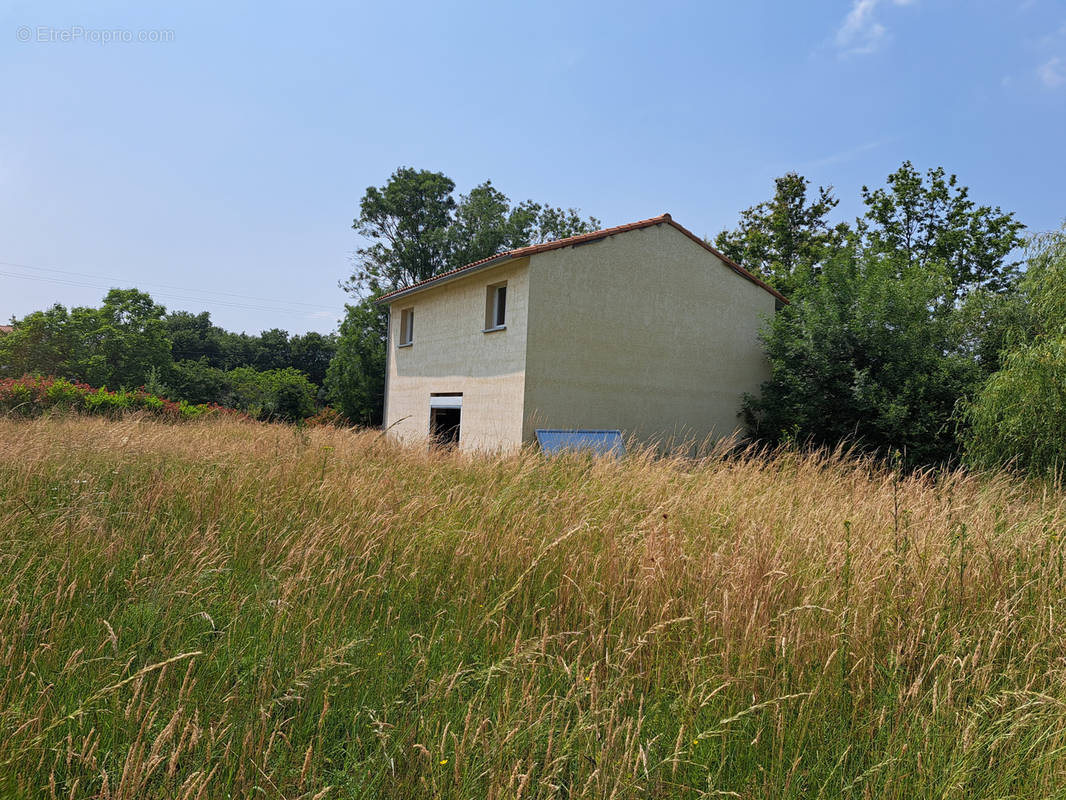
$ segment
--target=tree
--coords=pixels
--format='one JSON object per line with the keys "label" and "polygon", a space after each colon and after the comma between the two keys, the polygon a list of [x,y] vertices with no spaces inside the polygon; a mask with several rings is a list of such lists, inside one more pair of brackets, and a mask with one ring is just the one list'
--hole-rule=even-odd
{"label": "tree", "polygon": [[951,318],[930,314],[930,306],[950,284],[950,274],[873,256],[852,245],[827,261],[806,292],[774,317],[763,337],[773,374],[758,397],[748,396],[745,406],[748,422],[759,437],[774,444],[789,440],[829,447],[845,441],[881,454],[900,449],[911,466],[949,462],[957,452],[952,422],[956,403],[980,378],[976,363],[957,350]]}
{"label": "tree", "polygon": [[353,228],[371,242],[356,251],[356,268],[345,287],[354,294],[365,292],[374,293],[414,283],[445,270],[449,262],[451,243],[449,232],[455,201],[452,195],[455,183],[441,173],[402,167],[397,169],[383,187],[368,187],[360,205],[360,214],[353,223]]}
{"label": "tree", "polygon": [[975,400],[967,409],[967,419],[970,425],[966,443],[967,457],[972,464],[983,467],[1011,466],[1036,474],[1062,476],[1066,468],[1066,227],[1066,223],[1058,232],[1035,237],[1030,247],[1027,270],[1020,290],[1032,314],[1024,324],[1015,329],[1013,346],[1004,354],[1001,369],[990,376]]}
{"label": "tree", "polygon": [[291,364],[291,352],[288,332],[281,329],[276,328],[263,331],[255,340],[254,354],[251,366],[261,371],[286,368]]}
{"label": "tree", "polygon": [[205,311],[198,314],[185,311],[175,311],[167,314],[164,321],[168,337],[171,341],[171,354],[174,361],[198,361],[205,358],[212,366],[221,367],[222,346],[221,341],[225,332],[211,323],[209,312]]}
{"label": "tree", "polygon": [[229,385],[226,372],[210,364],[207,358],[195,361],[191,360],[176,361],[163,378],[170,391],[169,397],[173,399],[182,399],[195,404],[205,403],[230,404]]}
{"label": "tree", "polygon": [[64,306],[57,304],[47,310],[34,312],[19,320],[14,320],[13,330],[0,338],[0,377],[18,377],[24,374],[65,375],[69,373],[68,360],[74,348],[69,324],[70,314]]}
{"label": "tree", "polygon": [[796,173],[789,173],[775,180],[775,192],[772,199],[742,211],[738,227],[731,231],[723,231],[715,238],[715,245],[724,254],[755,274],[763,276],[767,282],[788,298],[808,284],[816,275],[824,260],[832,256],[843,244],[848,228],[845,223],[831,224],[828,217],[839,201],[832,195],[832,188],[819,187],[816,197],[808,199],[808,180]]}
{"label": "tree", "polygon": [[1026,227],[1011,213],[1004,213],[1000,207],[978,206],[969,198],[969,188],[959,185],[956,175],[947,176],[943,167],[930,168],[924,177],[906,160],[897,171],[887,177],[887,186],[873,190],[863,187],[862,196],[867,210],[860,226],[868,247],[877,252],[904,256],[902,264],[945,264],[952,272],[951,300],[958,300],[977,288],[999,293],[1009,292],[1017,276],[1018,261],[1008,261],[1009,254],[1024,243],[1020,233]]}
{"label": "tree", "polygon": [[163,320],[165,309],[153,301],[149,294],[133,289],[112,289],[107,294],[99,311],[94,315],[98,321],[97,329],[92,332],[90,344],[94,347],[96,357],[93,369],[100,368],[99,374],[91,375],[93,385],[133,388],[142,385],[152,367],[161,368],[169,366],[171,345]]}
{"label": "tree", "polygon": [[509,198],[486,181],[461,197],[449,228],[451,244],[448,267],[456,268],[499,253],[547,241],[565,238],[598,229],[601,223],[594,217],[582,218],[576,209],[564,209],[547,206],[528,200],[512,206]]}
{"label": "tree", "polygon": [[335,354],[328,367],[325,384],[329,401],[351,421],[366,426],[380,425],[383,417],[386,355],[387,308],[375,304],[376,297],[372,296],[346,306],[346,315],[340,326]]}
{"label": "tree", "polygon": [[290,341],[290,365],[304,373],[316,385],[323,386],[328,366],[336,350],[336,338],[332,335],[323,335],[317,332],[309,332],[301,336],[293,336]]}

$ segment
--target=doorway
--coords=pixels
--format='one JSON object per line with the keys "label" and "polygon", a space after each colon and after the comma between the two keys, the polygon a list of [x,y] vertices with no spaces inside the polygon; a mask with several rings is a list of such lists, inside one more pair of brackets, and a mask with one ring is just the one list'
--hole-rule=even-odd
{"label": "doorway", "polygon": [[430,395],[430,437],[436,445],[444,447],[457,447],[460,441],[461,427],[462,393],[443,393]]}
{"label": "doorway", "polygon": [[446,447],[454,447],[458,445],[460,436],[461,414],[461,408],[432,408],[431,413],[431,434],[437,444]]}

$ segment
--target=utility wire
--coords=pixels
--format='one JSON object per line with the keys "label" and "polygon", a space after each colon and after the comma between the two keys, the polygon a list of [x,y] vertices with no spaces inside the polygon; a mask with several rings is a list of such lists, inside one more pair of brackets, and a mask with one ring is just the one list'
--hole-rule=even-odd
{"label": "utility wire", "polygon": [[[0,265],[17,268],[72,276],[129,285],[142,285],[183,292],[191,292],[205,296],[213,295],[276,304],[280,306],[300,306],[305,309],[338,311],[335,307],[292,300],[278,300],[220,291],[178,286],[147,281],[133,281],[89,273],[23,264],[5,261],[0,261]],[[3,273],[11,277],[31,277],[8,273]],[[183,299],[199,300],[199,297],[187,297]],[[86,288],[103,288],[96,285],[83,287]]]}
{"label": "utility wire", "polygon": [[[302,309],[271,307],[229,301],[212,298],[192,297],[163,291],[153,293],[159,297],[163,297],[184,302],[195,302],[227,307],[236,309],[278,314],[306,313],[309,309]],[[0,270],[0,276],[32,281],[38,281],[74,287],[106,290],[113,287],[55,277],[27,275]],[[328,310],[326,306],[314,306],[319,309]],[[340,309],[329,309],[339,313]]]}

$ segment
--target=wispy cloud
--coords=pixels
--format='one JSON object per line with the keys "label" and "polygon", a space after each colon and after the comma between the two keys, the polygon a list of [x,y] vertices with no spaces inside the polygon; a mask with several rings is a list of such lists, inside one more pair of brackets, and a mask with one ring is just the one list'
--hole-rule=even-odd
{"label": "wispy cloud", "polygon": [[[835,43],[842,56],[871,54],[881,49],[890,39],[889,31],[877,18],[875,13],[882,0],[853,0],[851,8],[838,29],[835,38]],[[913,4],[916,0],[892,0],[893,5],[904,6]]]}
{"label": "wispy cloud", "polygon": [[1051,89],[1056,89],[1066,84],[1066,62],[1058,56],[1053,56],[1037,68],[1037,74],[1044,86]]}
{"label": "wispy cloud", "polygon": [[804,163],[799,166],[801,172],[818,170],[833,165],[851,161],[868,152],[889,144],[896,140],[893,138],[885,138],[871,141],[825,156]]}

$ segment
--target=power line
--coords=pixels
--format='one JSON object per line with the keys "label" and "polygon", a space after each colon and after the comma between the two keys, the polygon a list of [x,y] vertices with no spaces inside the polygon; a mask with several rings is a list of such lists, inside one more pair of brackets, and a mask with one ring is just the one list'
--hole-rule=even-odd
{"label": "power line", "polygon": [[[209,297],[213,295],[274,304],[281,306],[301,306],[305,309],[337,311],[335,307],[301,301],[266,298],[206,289],[185,287],[146,281],[132,281],[90,273],[31,265],[0,260],[0,265],[43,272],[48,272],[103,281],[113,281],[120,284],[149,286],[182,292],[192,292],[198,295]],[[201,297],[186,297],[178,299],[195,300],[202,302],[223,302],[219,301],[205,300]],[[4,273],[11,277],[31,277],[8,273]],[[84,288],[104,288],[96,285],[84,285]],[[57,278],[52,282],[59,282]]]}
{"label": "power line", "polygon": [[[191,297],[169,292],[155,292],[156,296],[187,302],[205,303],[242,310],[258,311],[265,313],[282,314],[305,313],[309,309],[300,309],[271,307],[221,300],[213,298]],[[113,287],[60,278],[56,278],[45,276],[27,275],[0,270],[0,276],[32,281],[46,282],[73,287],[106,290]],[[316,306],[324,311],[328,307]],[[335,311],[339,313],[339,309],[330,309]]]}

